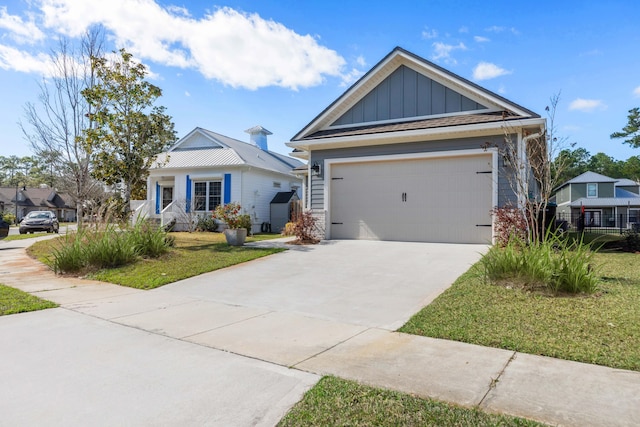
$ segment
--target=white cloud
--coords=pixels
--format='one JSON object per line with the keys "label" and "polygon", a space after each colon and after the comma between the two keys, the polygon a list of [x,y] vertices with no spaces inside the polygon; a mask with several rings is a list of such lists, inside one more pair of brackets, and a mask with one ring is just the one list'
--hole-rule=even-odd
{"label": "white cloud", "polygon": [[507,70],[496,65],[492,63],[485,62],[481,62],[473,69],[473,80],[486,80],[495,78],[504,75],[511,74],[512,71]]}
{"label": "white cloud", "polygon": [[430,29],[427,27],[426,26],[422,32],[422,38],[425,39],[433,39],[438,37],[438,33],[437,30],[433,29]]}
{"label": "white cloud", "polygon": [[268,86],[279,86],[293,89],[318,85],[324,81],[325,75],[350,80],[354,72],[343,72],[346,61],[338,53],[319,44],[317,39],[309,35],[301,35],[273,20],[266,20],[255,14],[242,13],[228,7],[220,8],[199,19],[192,18],[186,9],[173,7],[163,8],[152,0],[109,0],[39,0],[44,24],[47,28],[71,37],[78,37],[92,25],[101,24],[114,36],[116,44],[124,47],[140,59],[163,65],[195,69],[207,78],[217,80],[227,85],[252,89]]}
{"label": "white cloud", "polygon": [[27,52],[5,45],[0,45],[0,68],[7,70],[13,70],[28,73],[37,73],[47,77],[52,77],[54,68],[51,59],[48,55],[42,54],[33,55]]}
{"label": "white cloud", "polygon": [[601,100],[585,99],[581,98],[577,98],[571,102],[569,106],[569,110],[575,110],[585,112],[591,112],[595,110],[604,110],[608,107]]}
{"label": "white cloud", "polygon": [[20,17],[15,15],[10,15],[7,11],[6,5],[0,8],[0,28],[4,28],[10,32],[10,37],[18,43],[27,43],[32,44],[45,38],[44,34],[36,25],[32,17],[26,22]]}
{"label": "white cloud", "polygon": [[515,35],[519,35],[521,33],[514,27],[510,27],[510,28],[502,26],[497,26],[495,25],[484,29],[488,32],[499,33],[506,31],[508,31]]}
{"label": "white cloud", "polygon": [[461,33],[468,33],[469,31],[468,27],[464,26],[460,27],[458,31]]}
{"label": "white cloud", "polygon": [[474,36],[474,40],[479,43],[489,42],[490,40],[489,38],[481,36]]}
{"label": "white cloud", "polygon": [[357,57],[356,60],[357,65],[361,67],[365,67],[367,64],[366,60],[365,60],[364,56],[361,55]]}
{"label": "white cloud", "polygon": [[461,42],[457,45],[453,45],[447,44],[440,42],[434,42],[433,44],[434,52],[431,58],[435,61],[442,60],[446,63],[454,65],[458,62],[452,57],[451,58],[451,53],[456,50],[467,50],[467,47]]}
{"label": "white cloud", "polygon": [[185,91],[185,95],[186,97],[190,97],[191,95],[189,91]]}
{"label": "white cloud", "polygon": [[633,93],[636,97],[640,97],[640,86],[636,87],[633,91]]}

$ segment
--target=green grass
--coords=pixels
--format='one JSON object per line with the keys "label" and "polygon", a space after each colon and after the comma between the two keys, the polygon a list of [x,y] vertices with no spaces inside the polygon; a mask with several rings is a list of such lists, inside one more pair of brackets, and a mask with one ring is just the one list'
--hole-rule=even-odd
{"label": "green grass", "polygon": [[316,386],[306,393],[303,399],[277,424],[282,427],[299,426],[540,426],[544,425],[529,420],[501,415],[489,414],[476,409],[469,409],[397,392],[373,388],[333,377],[324,377]]}
{"label": "green grass", "polygon": [[462,276],[446,291],[433,302],[411,318],[399,331],[413,334],[446,339],[613,367],[640,371],[640,259],[637,254],[600,252],[594,255],[593,262],[597,265],[600,276],[599,291],[592,295],[554,296],[524,290],[517,286],[497,285],[483,282],[478,264]]}
{"label": "green grass", "polygon": [[59,306],[52,302],[44,300],[14,288],[9,287],[5,285],[0,284],[0,316],[51,308]]}
{"label": "green grass", "polygon": [[38,233],[28,234],[22,234],[10,235],[5,238],[4,241],[12,241],[28,239],[50,235],[52,235],[50,233],[42,232],[36,232]]}
{"label": "green grass", "polygon": [[[170,233],[176,240],[176,246],[166,254],[154,259],[141,259],[134,263],[121,267],[104,269],[86,273],[88,278],[140,289],[153,289],[173,282],[283,251],[283,249],[271,248],[232,247],[224,243],[224,236],[220,233],[208,233]],[[51,266],[51,255],[56,239],[38,242],[28,249],[28,254]],[[256,237],[248,237],[247,242],[267,239],[277,235],[260,235]]]}

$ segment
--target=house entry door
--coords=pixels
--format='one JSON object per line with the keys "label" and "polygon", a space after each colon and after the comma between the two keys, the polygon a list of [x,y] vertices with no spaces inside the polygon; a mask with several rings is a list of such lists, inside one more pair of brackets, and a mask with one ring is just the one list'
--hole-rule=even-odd
{"label": "house entry door", "polygon": [[173,200],[173,187],[171,186],[166,186],[162,188],[162,209],[164,210]]}

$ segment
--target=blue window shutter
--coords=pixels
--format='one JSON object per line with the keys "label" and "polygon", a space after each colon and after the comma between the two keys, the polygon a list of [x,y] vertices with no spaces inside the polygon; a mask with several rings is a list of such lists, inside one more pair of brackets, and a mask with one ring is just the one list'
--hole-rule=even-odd
{"label": "blue window shutter", "polygon": [[155,212],[156,214],[160,214],[160,200],[161,194],[160,185],[157,181],[156,184],[156,201]]}
{"label": "blue window shutter", "polygon": [[231,202],[231,174],[224,174],[224,204],[227,204]]}
{"label": "blue window shutter", "polygon": [[191,182],[190,177],[188,174],[186,177],[186,213],[190,213],[191,207]]}

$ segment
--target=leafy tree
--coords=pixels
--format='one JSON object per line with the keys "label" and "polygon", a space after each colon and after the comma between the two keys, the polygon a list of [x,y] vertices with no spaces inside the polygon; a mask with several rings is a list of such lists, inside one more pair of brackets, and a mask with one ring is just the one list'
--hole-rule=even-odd
{"label": "leafy tree", "polygon": [[564,149],[559,152],[557,157],[553,160],[553,176],[554,174],[556,184],[561,184],[587,171],[590,158],[590,154],[585,148],[578,148],[574,150],[568,149]]}
{"label": "leafy tree", "polygon": [[631,179],[637,182],[640,182],[640,156],[632,156],[624,162],[621,168],[622,177],[626,178]]}
{"label": "leafy tree", "polygon": [[82,91],[93,86],[96,78],[91,58],[102,53],[103,33],[98,29],[87,32],[82,38],[80,48],[75,48],[65,39],[61,40],[56,50],[51,53],[52,75],[41,82],[38,103],[26,103],[25,110],[26,123],[20,125],[36,156],[41,159],[40,170],[42,179],[48,184],[68,193],[76,204],[78,224],[82,226],[83,210],[89,201],[102,191],[101,187],[90,175],[90,154],[83,143],[84,131],[92,126],[90,106],[82,96]]}
{"label": "leafy tree", "polygon": [[144,191],[149,170],[159,153],[167,149],[176,139],[174,126],[164,107],[152,105],[162,94],[161,89],[145,80],[146,68],[143,64],[134,62],[131,54],[121,49],[117,58],[110,60],[104,57],[92,57],[92,65],[96,71],[97,83],[83,90],[83,95],[93,110],[91,116],[97,126],[85,130],[87,151],[91,153],[94,166],[93,176],[109,185],[121,184],[125,212],[129,210],[129,205],[132,195],[142,196]]}
{"label": "leafy tree", "polygon": [[612,157],[607,155],[604,153],[596,153],[589,161],[588,166],[588,170],[607,176],[614,178],[618,178],[622,177],[621,168],[621,162],[616,160]]}
{"label": "leafy tree", "polygon": [[640,148],[640,108],[636,108],[629,110],[628,118],[628,122],[626,126],[620,131],[612,133],[610,137],[613,138],[626,138],[624,142],[635,148]]}

